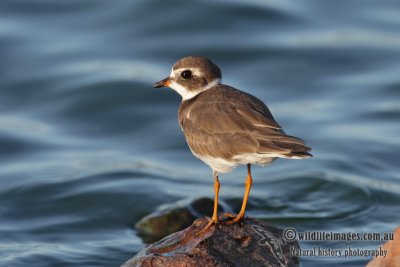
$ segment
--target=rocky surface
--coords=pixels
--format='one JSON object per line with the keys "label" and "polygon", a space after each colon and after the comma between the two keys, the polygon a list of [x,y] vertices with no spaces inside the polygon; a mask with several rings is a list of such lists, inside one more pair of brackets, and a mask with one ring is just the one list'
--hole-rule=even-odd
{"label": "rocky surface", "polygon": [[394,235],[394,240],[391,240],[387,242],[382,246],[381,247],[382,249],[387,251],[387,253],[386,257],[378,257],[374,259],[368,263],[367,267],[400,267],[400,227],[399,227],[395,230]]}
{"label": "rocky surface", "polygon": [[207,217],[195,220],[192,225],[186,229],[179,232],[174,233],[155,243],[147,246],[135,256],[124,264],[123,267],[144,266],[160,267],[199,266],[221,266],[219,267],[231,266],[299,266],[299,258],[291,256],[291,251],[298,249],[299,245],[296,241],[288,242],[282,236],[283,230],[274,227],[253,219],[247,219],[240,223],[231,225],[219,224],[204,231],[204,228],[208,221]]}
{"label": "rocky surface", "polygon": [[[170,234],[184,229],[192,224],[195,219],[204,216],[210,216],[213,211],[213,200],[208,198],[198,198],[196,199],[188,199],[162,206],[153,213],[146,216],[136,223],[135,228],[145,243],[151,243],[157,241]],[[224,211],[223,207],[219,204],[219,211]]]}

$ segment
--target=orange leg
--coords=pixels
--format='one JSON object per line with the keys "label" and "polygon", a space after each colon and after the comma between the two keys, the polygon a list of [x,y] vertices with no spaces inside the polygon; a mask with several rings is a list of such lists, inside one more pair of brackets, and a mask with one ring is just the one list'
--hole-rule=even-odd
{"label": "orange leg", "polygon": [[247,204],[249,195],[250,189],[252,185],[252,180],[250,164],[248,164],[247,167],[248,173],[245,182],[245,191],[241,209],[239,213],[236,217],[225,223],[228,224],[232,224],[242,220],[244,218]]}
{"label": "orange leg", "polygon": [[237,215],[230,212],[226,212],[222,214],[222,217],[226,217],[231,218],[237,217],[235,216]]}
{"label": "orange leg", "polygon": [[215,171],[213,171],[214,181],[214,190],[215,194],[214,203],[214,208],[212,217],[209,222],[204,229],[206,230],[213,224],[217,224],[218,222],[218,198],[219,194],[220,184],[218,177],[218,173]]}

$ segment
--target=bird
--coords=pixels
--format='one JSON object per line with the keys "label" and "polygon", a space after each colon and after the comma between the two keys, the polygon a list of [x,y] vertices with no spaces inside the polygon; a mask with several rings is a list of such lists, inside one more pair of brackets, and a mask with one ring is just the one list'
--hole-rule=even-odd
{"label": "bird", "polygon": [[206,230],[212,225],[220,223],[218,212],[218,202],[220,185],[219,174],[229,172],[239,165],[247,165],[247,175],[245,179],[245,190],[241,208],[238,214],[224,213],[228,220],[222,220],[228,225],[242,221],[245,217],[246,208],[252,184],[251,165],[268,165],[278,158],[299,159],[312,157],[311,150],[302,139],[286,134],[282,128],[275,120],[267,106],[260,100],[253,95],[221,83],[222,74],[220,68],[208,58],[203,56],[187,56],[177,61],[173,66],[169,76],[153,85],[154,88],[168,87],[176,91],[182,98],[178,113],[178,122],[193,155],[209,166],[212,170],[214,182],[214,201],[213,214],[205,228]]}

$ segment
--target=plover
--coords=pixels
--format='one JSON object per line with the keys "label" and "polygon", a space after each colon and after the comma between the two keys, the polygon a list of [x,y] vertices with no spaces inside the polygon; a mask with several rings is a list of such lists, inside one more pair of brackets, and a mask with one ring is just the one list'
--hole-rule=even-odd
{"label": "plover", "polygon": [[256,97],[227,85],[221,84],[221,69],[209,59],[201,56],[188,56],[177,61],[173,66],[170,76],[154,84],[154,88],[165,87],[170,87],[183,97],[178,112],[178,120],[189,147],[194,155],[211,167],[213,173],[215,194],[213,215],[206,228],[213,224],[218,223],[218,197],[220,185],[218,174],[228,172],[238,165],[247,165],[247,176],[245,180],[245,191],[240,212],[236,215],[230,215],[231,219],[225,223],[230,224],[240,221],[244,218],[250,190],[252,183],[251,164],[264,165],[269,164],[277,158],[301,159],[313,156],[308,152],[312,149],[305,145],[304,141],[296,137],[287,135],[273,117],[270,111],[264,103]]}

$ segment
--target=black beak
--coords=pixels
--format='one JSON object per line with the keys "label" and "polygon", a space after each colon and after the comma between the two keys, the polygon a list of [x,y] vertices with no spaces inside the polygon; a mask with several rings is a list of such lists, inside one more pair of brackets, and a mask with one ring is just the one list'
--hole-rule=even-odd
{"label": "black beak", "polygon": [[158,82],[153,85],[154,88],[160,88],[165,86],[169,86],[170,83],[169,78],[169,77],[166,78]]}

